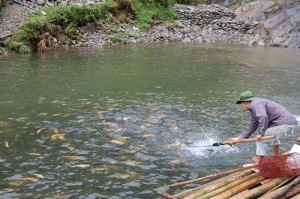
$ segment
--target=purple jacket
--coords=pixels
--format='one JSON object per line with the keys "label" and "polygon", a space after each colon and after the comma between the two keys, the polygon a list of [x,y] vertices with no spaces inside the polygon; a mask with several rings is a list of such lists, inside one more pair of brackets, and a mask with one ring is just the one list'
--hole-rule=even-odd
{"label": "purple jacket", "polygon": [[295,117],[288,111],[282,106],[279,104],[270,100],[261,98],[256,98],[256,99],[252,101],[250,105],[251,119],[249,124],[247,127],[239,137],[240,139],[244,139],[249,138],[251,134],[255,132],[258,127],[259,129],[259,134],[263,136],[264,136],[265,132],[267,128],[276,126],[281,125],[296,125],[297,121]]}

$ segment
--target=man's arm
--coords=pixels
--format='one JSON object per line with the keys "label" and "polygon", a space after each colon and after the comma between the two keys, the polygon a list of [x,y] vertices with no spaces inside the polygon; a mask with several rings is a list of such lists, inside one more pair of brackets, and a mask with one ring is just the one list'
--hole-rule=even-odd
{"label": "man's arm", "polygon": [[255,132],[258,127],[259,123],[252,115],[250,122],[246,128],[243,132],[239,137],[239,139],[245,139],[249,138],[252,134],[253,133]]}
{"label": "man's arm", "polygon": [[250,137],[252,133],[254,133],[257,128],[259,123],[257,122],[259,121],[254,120],[256,119],[252,117],[249,124],[243,132],[237,137],[229,138],[230,141],[236,141],[242,139],[246,139]]}
{"label": "man's arm", "polygon": [[258,121],[259,125],[259,136],[260,134],[262,138],[263,137],[268,127],[268,115],[267,115],[265,106],[261,104],[257,105],[259,106],[254,107],[254,114]]}

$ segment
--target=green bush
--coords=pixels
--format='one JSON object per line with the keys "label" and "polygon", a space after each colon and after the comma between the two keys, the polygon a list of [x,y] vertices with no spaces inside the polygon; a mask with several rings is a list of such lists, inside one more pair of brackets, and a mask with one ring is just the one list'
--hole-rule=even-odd
{"label": "green bush", "polygon": [[11,50],[24,54],[27,54],[31,52],[31,49],[29,45],[23,42],[17,42],[10,39],[9,38],[6,42],[6,46]]}
{"label": "green bush", "polygon": [[0,12],[2,10],[4,2],[4,0],[0,0]]}
{"label": "green bush", "polygon": [[78,24],[84,24],[87,22],[92,21],[100,17],[101,15],[101,6],[97,5],[89,5],[91,6],[85,5],[72,5],[68,6],[63,6],[49,7],[44,10],[46,14],[47,18],[47,19],[56,24],[63,25],[67,25],[71,23]]}
{"label": "green bush", "polygon": [[3,54],[4,50],[5,49],[0,46],[0,55]]}
{"label": "green bush", "polygon": [[21,45],[18,51],[19,52],[22,54],[27,54],[31,53],[31,47],[27,45]]}
{"label": "green bush", "polygon": [[75,39],[77,35],[76,30],[77,27],[76,24],[72,23],[70,23],[66,28],[64,31],[65,34],[71,39]]}
{"label": "green bush", "polygon": [[41,28],[40,28],[43,23],[44,25],[44,19],[40,18],[31,18],[31,19],[25,22],[13,37],[13,40],[17,42],[22,42],[30,44],[35,47],[38,43],[40,39],[39,38]]}
{"label": "green bush", "polygon": [[[32,13],[29,18],[12,37],[12,41],[8,47],[12,50],[17,51],[23,53],[28,52],[28,45],[30,48],[37,49],[38,42],[42,39],[41,35],[46,32],[48,32],[51,34],[62,34],[61,31],[66,35],[72,39],[76,37],[76,28],[80,25],[87,23],[87,22],[95,20],[101,16],[101,8],[99,5],[87,6],[81,6],[73,5],[71,6],[65,6],[49,7],[39,11]],[[24,44],[24,46],[19,46]]]}

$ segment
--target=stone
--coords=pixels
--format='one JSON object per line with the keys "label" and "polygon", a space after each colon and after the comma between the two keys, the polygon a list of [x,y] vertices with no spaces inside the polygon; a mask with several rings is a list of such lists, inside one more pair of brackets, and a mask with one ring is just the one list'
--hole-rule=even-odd
{"label": "stone", "polygon": [[37,5],[44,5],[45,4],[45,0],[36,0]]}
{"label": "stone", "polygon": [[195,38],[192,42],[196,44],[202,44],[203,42],[203,41],[202,37],[199,37]]}

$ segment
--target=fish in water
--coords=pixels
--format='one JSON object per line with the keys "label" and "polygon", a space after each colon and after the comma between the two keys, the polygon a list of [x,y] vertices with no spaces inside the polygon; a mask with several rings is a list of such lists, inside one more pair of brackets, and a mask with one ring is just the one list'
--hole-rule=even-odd
{"label": "fish in water", "polygon": [[63,159],[68,159],[79,160],[83,160],[84,158],[80,156],[63,156]]}
{"label": "fish in water", "polygon": [[39,113],[38,116],[47,116],[49,114],[44,112],[43,113]]}
{"label": "fish in water", "polygon": [[28,183],[37,182],[39,179],[40,178],[36,176],[34,177],[21,177],[21,178],[10,181],[9,184],[11,186],[21,186]]}
{"label": "fish in water", "polygon": [[108,165],[98,168],[93,169],[93,171],[101,171],[112,170],[116,170],[117,168],[117,166],[115,165]]}
{"label": "fish in water", "polygon": [[71,166],[73,168],[87,168],[91,166],[92,165],[86,164],[80,164]]}
{"label": "fish in water", "polygon": [[65,136],[64,138],[64,134],[55,134],[51,136],[51,138],[53,141],[58,140],[64,140]]}
{"label": "fish in water", "polygon": [[119,140],[113,139],[115,140],[110,140],[109,142],[119,145],[123,145],[126,143],[124,142]]}
{"label": "fish in water", "polygon": [[51,115],[54,117],[63,115],[61,114],[63,113],[58,113],[56,114]]}
{"label": "fish in water", "polygon": [[158,136],[155,134],[146,134],[141,137],[148,138],[154,138]]}
{"label": "fish in water", "polygon": [[38,153],[27,153],[27,155],[34,156],[40,156],[42,154]]}

